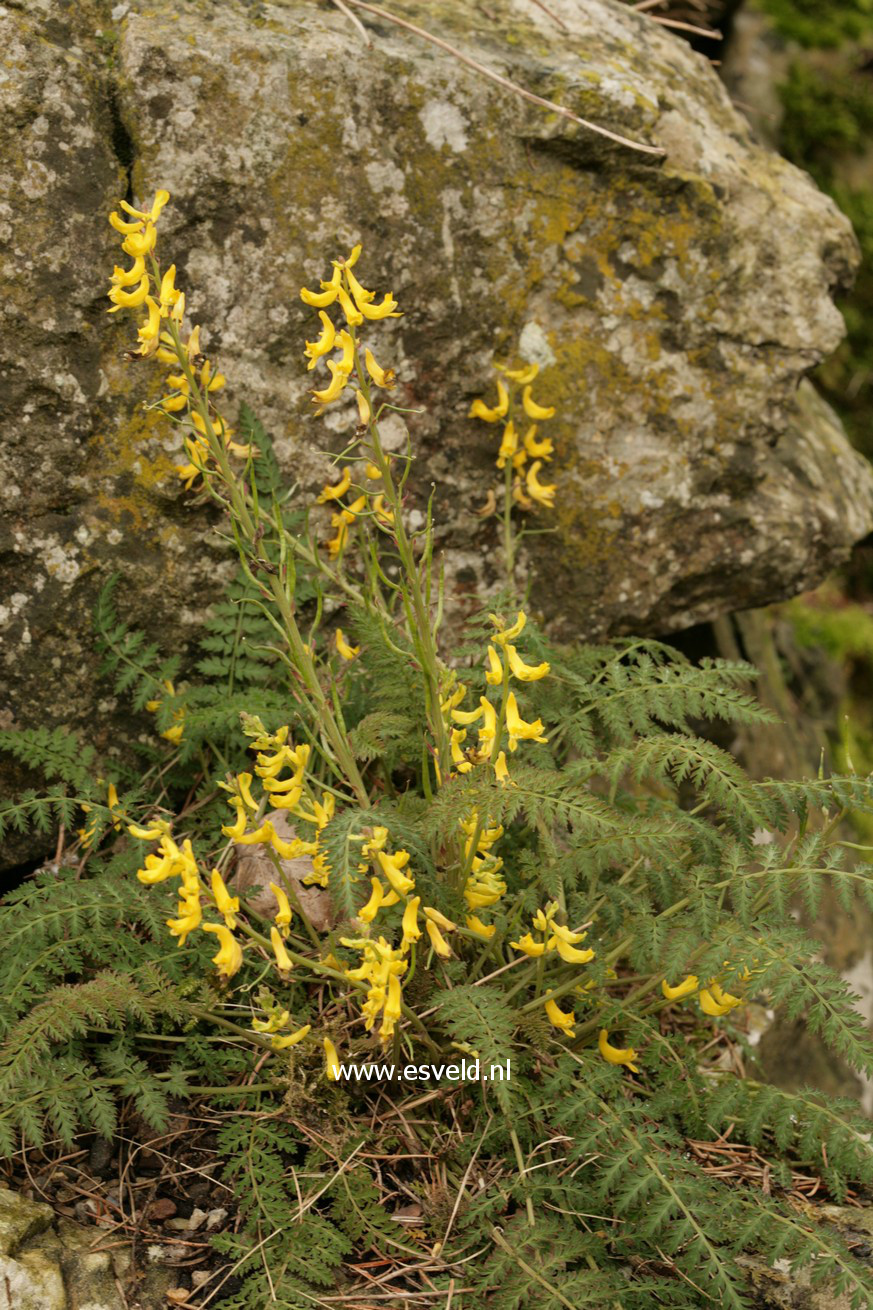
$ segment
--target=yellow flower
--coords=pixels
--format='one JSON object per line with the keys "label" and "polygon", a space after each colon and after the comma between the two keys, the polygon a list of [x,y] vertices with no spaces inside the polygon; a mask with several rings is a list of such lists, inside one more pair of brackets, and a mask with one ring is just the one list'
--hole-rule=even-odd
{"label": "yellow flower", "polygon": [[694,993],[698,989],[699,981],[697,975],[689,974],[680,983],[675,986],[670,986],[664,978],[661,983],[661,989],[664,996],[668,1001],[677,1000]]}
{"label": "yellow flower", "polygon": [[502,381],[498,378],[496,382],[498,394],[498,404],[492,408],[487,407],[481,399],[474,400],[469,411],[469,416],[479,418],[487,422],[495,422],[500,418],[505,417],[508,411],[509,397],[507,390]]}
{"label": "yellow flower", "polygon": [[608,1040],[608,1033],[607,1029],[601,1029],[599,1035],[598,1048],[603,1058],[608,1062],[614,1065],[623,1065],[636,1074],[640,1071],[633,1062],[638,1058],[635,1048],[618,1048],[610,1044]]}
{"label": "yellow flower", "polygon": [[271,942],[278,967],[281,972],[290,972],[293,968],[293,963],[287,952],[280,934],[278,930],[275,926],[271,926],[270,933]]}
{"label": "yellow flower", "polygon": [[420,903],[420,896],[415,896],[408,901],[403,914],[401,923],[402,931],[402,940],[400,949],[404,951],[412,944],[420,939],[422,934],[418,924],[418,910]]}
{"label": "yellow flower", "polygon": [[370,480],[381,480],[382,475],[377,465],[371,462],[368,462],[365,467],[365,476]]}
{"label": "yellow flower", "polygon": [[176,919],[170,919],[166,921],[171,934],[179,938],[178,946],[183,946],[188,935],[196,929],[201,923],[202,915],[199,899],[188,895],[180,904],[180,917]]}
{"label": "yellow flower", "polygon": [[343,266],[346,280],[353,298],[358,306],[371,302],[375,297],[375,293],[364,288],[359,282],[351,270],[351,265],[346,261]]}
{"label": "yellow flower", "polygon": [[143,230],[137,230],[129,233],[122,246],[124,252],[135,258],[143,257],[154,249],[156,242],[156,229],[152,221],[147,221]]}
{"label": "yellow flower", "polygon": [[505,648],[508,661],[513,675],[519,680],[528,682],[538,680],[546,676],[550,671],[550,666],[547,662],[543,662],[536,666],[530,666],[525,663],[518,654],[516,648],[508,643]]}
{"label": "yellow flower", "polygon": [[387,995],[384,1006],[383,1017],[383,1023],[380,1029],[380,1039],[384,1042],[388,1041],[393,1034],[395,1026],[402,1016],[402,991],[399,977],[395,974],[391,974],[387,981]]}
{"label": "yellow flower", "polygon": [[319,293],[312,292],[305,288],[301,288],[300,293],[301,298],[308,306],[319,308],[326,308],[336,301],[339,290],[339,284],[335,285],[329,284],[327,290]]}
{"label": "yellow flower", "polygon": [[523,389],[522,398],[523,408],[528,417],[532,419],[541,421],[553,417],[556,411],[554,407],[543,407],[537,404],[533,399],[531,393],[531,384],[526,384]]}
{"label": "yellow flower", "polygon": [[543,735],[543,726],[542,721],[538,719],[530,723],[524,721],[520,716],[515,695],[512,691],[507,697],[506,706],[506,727],[510,735],[509,745],[510,751],[516,750],[518,740],[531,740],[544,743],[549,739]]}
{"label": "yellow flower", "polygon": [[503,785],[511,781],[508,770],[505,751],[501,750],[494,762],[496,780]]}
{"label": "yellow flower", "polygon": [[529,931],[525,936],[516,941],[510,942],[510,946],[519,951],[532,958],[537,958],[543,956],[547,950],[546,942],[538,942],[533,939],[532,935]]}
{"label": "yellow flower", "polygon": [[358,409],[359,419],[361,425],[367,425],[370,421],[372,414],[371,408],[369,402],[360,389],[355,390],[355,396]]}
{"label": "yellow flower", "polygon": [[492,685],[501,685],[504,677],[504,672],[502,664],[496,650],[493,646],[489,645],[487,653],[487,657],[489,662],[489,670],[486,674],[486,682]]}
{"label": "yellow flower", "polygon": [[547,999],[545,1003],[545,1011],[552,1025],[561,1031],[570,1038],[575,1037],[575,1013],[562,1011],[553,1000]]}
{"label": "yellow flower", "polygon": [[356,306],[344,288],[340,287],[337,292],[337,299],[343,311],[348,324],[351,326],[360,326],[363,322],[362,312]]}
{"label": "yellow flower", "polygon": [[397,303],[391,293],[386,293],[381,304],[377,306],[372,304],[361,304],[360,309],[361,314],[368,320],[380,320],[389,317],[397,317],[401,316],[397,309]]}
{"label": "yellow flower", "polygon": [[366,348],[364,357],[366,369],[374,383],[378,386],[387,389],[394,389],[396,381],[394,370],[381,368],[369,348]]}
{"label": "yellow flower", "polygon": [[541,484],[538,479],[538,473],[542,465],[541,460],[536,460],[531,464],[526,477],[526,491],[531,500],[548,508],[554,508],[554,497],[557,484]]}
{"label": "yellow flower", "polygon": [[496,932],[496,925],[489,925],[484,923],[478,915],[466,915],[466,927],[472,931],[490,938]]}
{"label": "yellow flower", "polygon": [[180,299],[182,293],[175,288],[176,265],[171,265],[162,276],[159,293],[159,299],[162,307],[169,308],[175,305]]}
{"label": "yellow flower", "polygon": [[259,1033],[270,1035],[276,1033],[290,1021],[290,1014],[287,1010],[279,1011],[277,1007],[270,1014],[268,1020],[262,1020],[254,1016],[251,1025],[253,1030]]}
{"label": "yellow flower", "polygon": [[125,236],[132,233],[136,233],[141,231],[144,225],[142,221],[131,222],[125,222],[115,210],[109,216],[109,222],[114,229]]}
{"label": "yellow flower", "polygon": [[127,830],[129,834],[141,840],[152,841],[168,835],[170,831],[170,824],[161,819],[153,819],[146,828],[135,824],[129,824]]}
{"label": "yellow flower", "polygon": [[203,931],[215,933],[219,940],[219,950],[213,958],[213,962],[223,976],[230,978],[238,971],[242,964],[243,958],[242,948],[225,925],[216,925],[203,923]]}
{"label": "yellow flower", "polygon": [[319,359],[330,352],[334,347],[336,334],[333,322],[325,312],[321,309],[319,316],[323,326],[322,334],[316,342],[306,342],[304,353],[310,361],[306,368],[311,371],[316,365]]}
{"label": "yellow flower", "polygon": [[446,959],[450,958],[452,954],[451,948],[442,935],[439,926],[431,918],[427,918],[425,925],[426,930],[432,946],[437,955],[441,958]]}
{"label": "yellow flower", "polygon": [[425,906],[424,911],[426,918],[432,921],[446,931],[452,931],[456,929],[457,924],[449,919],[434,907]]}
{"label": "yellow flower", "polygon": [[335,641],[337,651],[343,660],[350,661],[354,660],[360,652],[360,646],[351,646],[346,640],[341,628],[336,628]]}
{"label": "yellow flower", "polygon": [[371,923],[375,917],[384,900],[384,886],[378,877],[372,876],[371,881],[371,894],[366,904],[359,909],[357,917],[365,923]]}
{"label": "yellow flower", "polygon": [[[549,943],[550,948],[555,948],[560,958],[566,962],[576,964],[585,964],[595,958],[595,952],[591,949],[580,950],[559,936],[553,936]],[[557,924],[552,926],[557,929]]]}
{"label": "yellow flower", "polygon": [[281,930],[289,927],[292,921],[293,914],[286,891],[278,883],[270,882],[269,886],[277,901],[278,910],[274,918],[275,923]]}
{"label": "yellow flower", "polygon": [[227,928],[232,930],[236,925],[235,915],[239,912],[240,906],[239,898],[230,896],[219,870],[214,868],[211,875],[211,886],[217,909],[224,917]]}
{"label": "yellow flower", "polygon": [[537,429],[533,424],[528,430],[524,438],[524,446],[526,453],[530,455],[532,459],[547,459],[552,455],[554,448],[550,438],[545,438],[539,442],[535,440]]}
{"label": "yellow flower", "polygon": [[340,1079],[339,1061],[338,1054],[335,1045],[329,1038],[324,1037],[324,1047],[327,1078],[332,1081],[336,1081]]}
{"label": "yellow flower", "polygon": [[485,697],[480,697],[480,704],[483,720],[482,726],[478,729],[479,741],[492,741],[496,735],[497,723],[497,712],[493,704]]}
{"label": "yellow flower", "polygon": [[539,370],[539,365],[534,363],[525,367],[512,370],[504,368],[501,370],[507,378],[521,385],[532,383],[538,374]]}
{"label": "yellow flower", "polygon": [[458,773],[466,773],[472,770],[472,764],[465,756],[461,747],[466,737],[466,729],[451,728],[450,745],[452,761]]}
{"label": "yellow flower", "polygon": [[505,646],[507,642],[515,640],[522,632],[526,624],[526,616],[523,611],[519,611],[515,623],[504,629],[502,620],[494,614],[488,615],[492,622],[498,630],[495,634],[494,639],[500,645]]}
{"label": "yellow flower", "polygon": [[140,256],[135,258],[133,264],[130,269],[126,270],[118,266],[114,267],[111,282],[118,287],[127,287],[138,283],[145,273],[144,259]]}
{"label": "yellow flower", "polygon": [[131,292],[126,292],[118,285],[112,287],[108,294],[109,298],[113,301],[113,307],[107,312],[114,313],[123,308],[136,308],[144,303],[150,289],[150,278],[145,274],[141,279],[137,288]]}
{"label": "yellow flower", "polygon": [[321,405],[327,405],[337,399],[347,384],[349,375],[340,368],[333,359],[327,361],[327,365],[332,375],[332,381],[325,389],[312,391],[312,399]]}
{"label": "yellow flower", "polygon": [[721,1017],[727,1014],[733,1009],[742,1004],[741,999],[723,992],[715,980],[710,980],[709,989],[702,989],[698,997],[701,1009],[705,1014],[711,1017]]}
{"label": "yellow flower", "polygon": [[317,503],[322,504],[326,503],[331,500],[336,500],[343,496],[348,490],[351,483],[351,471],[349,466],[347,465],[343,472],[340,480],[337,484],[325,486],[317,499]]}
{"label": "yellow flower", "polygon": [[400,896],[404,896],[414,889],[414,880],[402,872],[403,868],[408,864],[409,856],[405,850],[397,851],[392,855],[388,855],[383,851],[379,850],[376,854],[382,871],[392,887]]}
{"label": "yellow flower", "polygon": [[394,523],[394,512],[384,504],[384,493],[380,493],[373,498],[372,505],[372,509],[379,524],[389,527]]}
{"label": "yellow flower", "polygon": [[507,461],[514,456],[518,448],[518,435],[512,419],[505,426],[496,464],[497,468],[503,469]]}
{"label": "yellow flower", "polygon": [[138,210],[125,201],[120,201],[120,207],[128,214],[142,220],[147,220],[156,223],[163,209],[170,199],[170,192],[161,189],[156,191],[155,198],[149,211]]}
{"label": "yellow flower", "polygon": [[311,1030],[311,1025],[307,1024],[290,1034],[282,1036],[273,1036],[271,1040],[271,1045],[274,1050],[278,1051],[287,1049],[297,1044],[305,1038]]}

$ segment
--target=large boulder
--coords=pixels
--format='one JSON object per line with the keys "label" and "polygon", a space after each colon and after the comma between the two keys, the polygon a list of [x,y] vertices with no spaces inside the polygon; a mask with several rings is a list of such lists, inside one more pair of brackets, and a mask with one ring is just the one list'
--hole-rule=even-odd
{"label": "large boulder", "polygon": [[89,613],[100,582],[120,569],[122,610],[180,650],[229,570],[204,507],[182,491],[173,467],[179,441],[167,422],[142,406],[160,395],[157,368],[123,363],[132,327],[107,313],[104,293],[118,243],[105,218],[117,200],[166,186],[174,197],[161,222],[162,251],[176,261],[205,339],[228,375],[231,405],[246,398],[274,434],[281,462],[308,489],[329,472],[324,448],[344,445],[348,413],[312,418],[301,346],[314,323],[297,290],[325,275],[329,260],[363,239],[362,278],[396,294],[406,315],[380,327],[381,357],[397,365],[400,404],[426,411],[409,419],[417,458],[411,488],[418,501],[436,479],[438,528],[460,593],[496,584],[497,523],[475,516],[496,476],[494,430],[467,417],[471,396],[488,391],[492,356],[532,359],[544,365],[539,395],[556,405],[558,508],[524,544],[519,578],[533,577],[532,602],[568,637],[668,630],[793,593],[819,580],[871,526],[873,482],[833,418],[798,381],[839,342],[844,327],[830,297],[852,275],[857,249],[848,223],[803,173],[753,142],[708,62],[650,19],[610,0],[510,0],[493,7],[399,0],[391,7],[506,77],[624,135],[662,147],[663,157],[639,153],[526,101],[410,31],[359,10],[372,44],[330,3],[146,0],[116,3],[34,0],[1,8],[4,188],[0,210],[11,275],[2,298],[3,517],[0,544],[10,724],[83,723],[105,743],[113,739],[112,701],[93,682]]}

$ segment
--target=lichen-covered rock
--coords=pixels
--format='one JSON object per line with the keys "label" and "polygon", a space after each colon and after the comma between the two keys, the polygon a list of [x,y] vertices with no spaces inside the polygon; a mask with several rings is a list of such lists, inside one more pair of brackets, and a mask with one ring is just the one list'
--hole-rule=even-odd
{"label": "lichen-covered rock", "polygon": [[149,196],[159,184],[174,193],[161,224],[163,250],[176,260],[194,312],[230,380],[230,400],[247,399],[274,434],[282,463],[309,488],[328,472],[323,448],[344,444],[348,413],[312,418],[301,348],[314,323],[297,294],[360,238],[364,280],[395,292],[406,315],[379,328],[380,355],[398,367],[398,403],[415,409],[413,497],[437,480],[440,539],[465,592],[495,584],[496,521],[474,516],[494,478],[494,429],[467,419],[470,397],[488,389],[491,356],[532,358],[543,364],[541,395],[557,405],[558,531],[527,538],[519,570],[533,575],[535,603],[565,636],[664,630],[793,593],[823,576],[871,526],[873,483],[830,415],[797,388],[800,376],[838,343],[843,327],[830,295],[851,276],[856,254],[849,224],[801,172],[753,143],[708,63],[667,32],[612,0],[507,1],[496,9],[398,0],[393,9],[537,93],[666,152],[662,160],[610,142],[516,97],[408,31],[365,15],[371,46],[338,9],[297,0],[251,5],[239,0],[134,0],[116,5],[33,0],[27,7],[1,9],[4,188],[0,218],[14,273],[1,301],[4,513],[0,549],[12,722],[88,722],[99,743],[111,741],[113,700],[89,689],[89,610],[99,583],[114,569],[123,572],[122,608],[178,649],[190,635],[228,565],[209,533],[208,514],[181,491],[173,467],[178,441],[168,423],[142,406],[159,395],[157,369],[122,362],[131,326],[107,315],[103,295],[117,246],[105,216],[118,195]]}

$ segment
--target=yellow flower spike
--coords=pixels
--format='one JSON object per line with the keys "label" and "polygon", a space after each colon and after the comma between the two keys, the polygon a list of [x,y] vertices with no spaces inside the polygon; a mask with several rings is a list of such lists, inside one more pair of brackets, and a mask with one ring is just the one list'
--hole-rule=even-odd
{"label": "yellow flower spike", "polygon": [[427,919],[435,923],[442,929],[446,931],[452,931],[457,928],[457,924],[449,919],[434,907],[424,906],[424,913]]}
{"label": "yellow flower spike", "polygon": [[487,655],[490,670],[486,672],[486,682],[491,685],[501,685],[504,677],[504,672],[502,664],[496,650],[493,646],[489,645]]}
{"label": "yellow flower spike", "polygon": [[376,385],[385,389],[393,389],[396,385],[396,380],[394,370],[381,368],[369,348],[366,348],[364,357],[366,369],[371,378]]}
{"label": "yellow flower spike", "polygon": [[450,946],[443,936],[438,925],[431,918],[427,918],[425,926],[432,948],[439,957],[443,959],[449,959],[452,955],[452,951]]}
{"label": "yellow flower spike", "polygon": [[156,242],[156,228],[152,222],[147,221],[143,231],[138,230],[128,234],[122,246],[123,251],[134,258],[143,257],[148,254],[154,249]]}
{"label": "yellow flower spike", "polygon": [[223,976],[230,978],[239,970],[243,961],[243,953],[239,944],[228,929],[223,925],[215,925],[206,923],[202,925],[203,931],[215,933],[219,940],[219,950],[213,958],[213,962]]}
{"label": "yellow flower spike", "polygon": [[537,426],[532,424],[525,435],[523,444],[525,451],[533,459],[548,460],[553,453],[554,447],[550,437],[545,438],[540,441],[536,441]]}
{"label": "yellow flower spike", "polygon": [[541,460],[536,460],[531,464],[526,476],[526,491],[531,500],[547,508],[553,508],[557,484],[543,484],[539,482],[538,477],[539,470],[542,466]]}
{"label": "yellow flower spike", "polygon": [[505,648],[507,657],[513,676],[522,681],[528,682],[540,680],[550,672],[550,666],[548,662],[543,662],[536,666],[527,665],[521,658],[513,645],[507,644]]}
{"label": "yellow flower spike", "polygon": [[274,921],[277,927],[282,930],[287,929],[292,921],[293,914],[286,891],[278,883],[270,882],[269,886],[275,897],[278,905],[278,910],[274,917]]}
{"label": "yellow flower spike", "polygon": [[496,930],[496,925],[489,925],[484,923],[477,915],[472,914],[466,916],[466,924],[467,928],[474,932],[489,938],[492,937]]}
{"label": "yellow flower spike", "polygon": [[355,395],[358,411],[360,424],[366,425],[370,422],[371,416],[371,406],[361,390],[357,389]]}
{"label": "yellow flower spike", "polygon": [[420,896],[415,896],[408,901],[403,914],[401,923],[402,935],[401,950],[405,950],[413,943],[419,940],[422,934],[418,924],[418,910],[420,903]]}
{"label": "yellow flower spike", "polygon": [[373,321],[380,320],[390,317],[398,317],[402,315],[397,311],[397,302],[391,293],[386,293],[381,304],[377,306],[370,303],[360,305],[360,311],[364,318]]}
{"label": "yellow flower spike", "polygon": [[496,463],[497,467],[501,469],[505,467],[506,462],[514,456],[518,447],[518,435],[512,420],[505,425]]}
{"label": "yellow flower spike", "polygon": [[111,280],[112,284],[117,287],[129,287],[139,282],[146,272],[143,257],[136,257],[130,269],[126,270],[118,266],[114,266],[113,274]]}
{"label": "yellow flower spike", "polygon": [[640,1072],[634,1062],[638,1057],[636,1050],[632,1048],[618,1048],[610,1044],[608,1040],[608,1033],[607,1029],[600,1029],[598,1041],[598,1048],[602,1057],[611,1064],[625,1066],[634,1073]]}
{"label": "yellow flower spike", "polygon": [[545,407],[541,406],[534,401],[531,394],[531,384],[526,384],[523,389],[522,398],[523,407],[527,416],[532,419],[542,421],[553,417],[556,411],[554,407]]}
{"label": "yellow flower spike", "polygon": [[553,1000],[547,999],[545,1003],[545,1012],[551,1023],[555,1028],[563,1032],[566,1036],[571,1038],[575,1037],[575,1013],[563,1011]]}
{"label": "yellow flower spike", "polygon": [[515,640],[521,633],[526,625],[526,616],[523,611],[519,611],[515,623],[508,628],[504,629],[501,621],[495,614],[490,614],[489,617],[497,629],[494,639],[498,644],[505,646],[507,642]]}
{"label": "yellow flower spike", "polygon": [[171,829],[169,823],[161,819],[154,819],[146,827],[135,824],[128,824],[127,829],[129,834],[140,840],[150,841],[157,840],[162,837],[169,835]]}
{"label": "yellow flower spike", "polygon": [[341,287],[337,289],[336,297],[342,309],[349,326],[359,326],[364,322],[362,314],[355,305],[344,288]]}
{"label": "yellow flower spike", "polygon": [[317,308],[325,308],[333,304],[336,300],[340,289],[339,285],[334,285],[328,284],[327,290],[317,293],[301,287],[300,293],[300,297],[307,305]]}
{"label": "yellow flower spike", "polygon": [[377,854],[377,858],[383,873],[392,887],[399,896],[405,896],[414,889],[414,880],[402,872],[409,859],[408,851],[400,850],[389,856],[385,852],[380,850]]}
{"label": "yellow flower spike", "polygon": [[335,327],[329,316],[321,309],[319,316],[323,329],[321,336],[314,342],[306,342],[304,353],[309,359],[308,370],[314,369],[320,358],[329,353],[334,347],[336,335]]}
{"label": "yellow flower spike", "polygon": [[329,501],[336,500],[343,496],[348,490],[351,484],[351,471],[348,465],[343,471],[341,479],[338,483],[331,485],[329,484],[324,487],[317,499],[317,503],[323,504]]}
{"label": "yellow flower spike", "polygon": [[273,1036],[271,1039],[271,1046],[273,1050],[279,1051],[287,1049],[296,1045],[300,1042],[308,1035],[311,1030],[311,1025],[307,1024],[294,1032],[283,1036]]}
{"label": "yellow flower spike", "polygon": [[337,628],[335,634],[335,643],[337,651],[343,660],[348,661],[354,660],[360,653],[360,646],[351,646],[347,641],[341,628]]}
{"label": "yellow flower spike", "polygon": [[365,923],[372,923],[384,901],[384,886],[378,877],[372,876],[371,881],[371,894],[367,902],[358,910],[357,917]]}
{"label": "yellow flower spike", "polygon": [[546,954],[548,948],[545,942],[538,942],[533,939],[532,934],[528,932],[517,941],[513,941],[509,943],[514,949],[532,958],[539,958]]}
{"label": "yellow flower spike", "polygon": [[211,875],[211,887],[218,912],[223,915],[228,929],[233,929],[236,925],[235,915],[239,912],[240,906],[239,898],[230,895],[219,870],[214,868]]}
{"label": "yellow flower spike", "polygon": [[511,782],[507,764],[505,751],[501,750],[494,762],[494,767],[496,779],[502,786]]}
{"label": "yellow flower spike", "polygon": [[270,938],[276,961],[278,967],[281,972],[291,972],[293,968],[293,963],[287,952],[281,935],[275,926],[271,926],[270,933]]}
{"label": "yellow flower spike", "polygon": [[677,986],[670,986],[664,978],[661,983],[661,990],[666,1000],[671,1001],[681,999],[697,991],[699,984],[698,976],[689,973]]}
{"label": "yellow flower spike", "polygon": [[520,716],[514,692],[509,692],[506,703],[506,727],[510,735],[509,747],[511,751],[516,749],[518,740],[531,740],[544,743],[549,739],[543,734],[543,725],[540,719],[527,723]]}
{"label": "yellow flower spike", "polygon": [[109,309],[107,313],[115,313],[122,309],[139,307],[146,301],[150,288],[150,280],[148,275],[143,275],[137,288],[131,292],[127,292],[118,285],[112,287],[108,294],[113,303],[113,307]]}
{"label": "yellow flower spike", "polygon": [[340,368],[333,359],[327,361],[327,365],[332,375],[332,382],[324,389],[312,391],[312,400],[321,405],[330,404],[338,398],[347,384],[349,375]]}
{"label": "yellow flower spike", "polygon": [[144,226],[143,221],[129,222],[124,221],[115,210],[109,216],[109,222],[114,229],[125,236],[135,233],[141,232]]}
{"label": "yellow flower spike", "polygon": [[326,1075],[329,1081],[338,1081],[340,1077],[339,1060],[337,1049],[330,1038],[325,1037],[323,1042],[325,1057]]}
{"label": "yellow flower spike", "polygon": [[371,302],[375,299],[375,293],[364,288],[359,282],[351,270],[351,266],[346,262],[344,268],[346,279],[353,298],[358,308]]}
{"label": "yellow flower spike", "polygon": [[537,376],[539,371],[539,364],[533,363],[528,366],[517,369],[503,369],[504,376],[513,381],[521,385],[525,385],[533,382]]}

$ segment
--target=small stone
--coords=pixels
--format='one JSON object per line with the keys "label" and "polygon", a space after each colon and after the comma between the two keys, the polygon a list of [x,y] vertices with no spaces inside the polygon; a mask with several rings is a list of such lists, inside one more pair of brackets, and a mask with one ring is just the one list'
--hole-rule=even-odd
{"label": "small stone", "polygon": [[164,1197],[157,1199],[149,1205],[147,1213],[148,1218],[158,1222],[169,1219],[175,1215],[177,1211],[177,1205],[172,1199]]}

